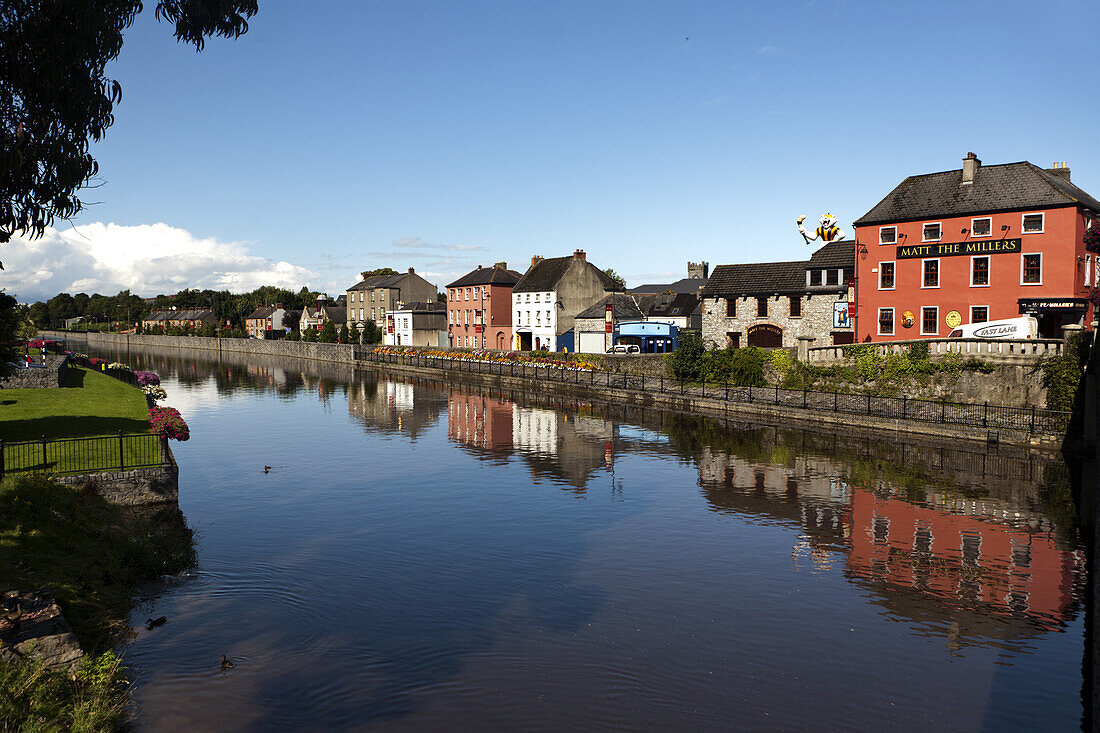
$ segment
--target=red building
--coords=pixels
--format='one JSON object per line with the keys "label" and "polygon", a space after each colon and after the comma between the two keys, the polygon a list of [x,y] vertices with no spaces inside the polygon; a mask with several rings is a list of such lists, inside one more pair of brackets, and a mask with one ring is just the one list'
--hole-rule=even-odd
{"label": "red building", "polygon": [[1070,170],[1062,164],[1046,170],[1027,162],[986,166],[971,152],[963,161],[962,169],[908,177],[855,224],[857,289],[857,338],[860,342],[947,337],[957,325],[1033,315],[1039,320],[1039,338],[1062,338],[1062,325],[1079,324],[1087,328],[1093,317],[1088,297],[1099,273],[1093,254],[1086,252],[1082,238],[1092,219],[1100,214],[1100,203],[1070,182]]}
{"label": "red building", "polygon": [[474,348],[509,349],[512,341],[511,295],[513,287],[520,278],[522,274],[508,269],[505,262],[499,262],[490,268],[480,266],[447,286],[447,329],[451,347]]}

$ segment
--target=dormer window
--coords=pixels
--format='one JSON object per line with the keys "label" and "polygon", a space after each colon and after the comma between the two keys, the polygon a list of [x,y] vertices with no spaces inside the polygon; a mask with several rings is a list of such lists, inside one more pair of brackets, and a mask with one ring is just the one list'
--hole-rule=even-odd
{"label": "dormer window", "polygon": [[881,227],[879,235],[880,245],[884,245],[895,244],[897,240],[897,235],[896,226],[889,226],[887,227]]}
{"label": "dormer window", "polygon": [[826,271],[826,285],[837,285],[839,282],[839,270],[830,269]]}
{"label": "dormer window", "polygon": [[822,271],[816,269],[810,271],[810,286],[821,286],[823,278],[822,275]]}
{"label": "dormer window", "polygon": [[922,233],[922,241],[929,242],[940,241],[942,233],[942,227],[940,223],[928,223],[923,226]]}

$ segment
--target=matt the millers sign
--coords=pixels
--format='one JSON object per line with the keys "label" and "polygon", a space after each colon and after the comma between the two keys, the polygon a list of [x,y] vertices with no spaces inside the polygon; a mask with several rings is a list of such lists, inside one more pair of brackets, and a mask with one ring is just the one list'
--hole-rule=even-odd
{"label": "matt the millers sign", "polygon": [[1019,253],[1021,249],[1021,238],[990,241],[972,241],[956,243],[934,243],[915,245],[899,245],[896,249],[896,259],[940,257],[1005,253]]}

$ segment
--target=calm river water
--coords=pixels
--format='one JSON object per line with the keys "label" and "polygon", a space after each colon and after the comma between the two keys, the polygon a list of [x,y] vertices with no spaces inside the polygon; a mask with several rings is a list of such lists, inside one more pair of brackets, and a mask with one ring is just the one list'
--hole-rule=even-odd
{"label": "calm river water", "polygon": [[[145,353],[103,354],[162,374],[169,398],[191,424],[192,440],[176,445],[182,510],[196,533],[199,564],[192,576],[152,592],[132,616],[137,635],[122,650],[134,677],[142,730],[861,730],[1078,730],[1082,714],[1084,554],[1074,532],[1064,465],[1023,451],[914,445],[738,424],[528,396],[288,360]],[[148,632],[140,622],[161,614],[169,623]],[[235,662],[233,670],[218,670],[222,653]]]}

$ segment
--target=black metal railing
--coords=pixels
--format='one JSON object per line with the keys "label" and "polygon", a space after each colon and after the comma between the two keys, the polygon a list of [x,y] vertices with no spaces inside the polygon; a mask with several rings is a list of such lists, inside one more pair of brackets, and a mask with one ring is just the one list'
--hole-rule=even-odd
{"label": "black metal railing", "polygon": [[107,436],[50,440],[45,438],[33,441],[0,442],[0,476],[19,473],[81,474],[169,465],[173,462],[166,435],[159,433],[120,434],[116,436]]}
{"label": "black metal railing", "polygon": [[692,381],[662,376],[635,375],[532,362],[487,360],[438,356],[419,353],[399,354],[375,351],[375,346],[357,346],[356,360],[378,363],[527,378],[638,392],[671,394],[720,400],[730,403],[756,404],[799,408],[809,410],[965,426],[988,430],[1009,430],[1048,435],[1065,433],[1072,413],[1066,411],[981,404],[852,393],[784,389],[777,387],[741,387],[725,382]]}

